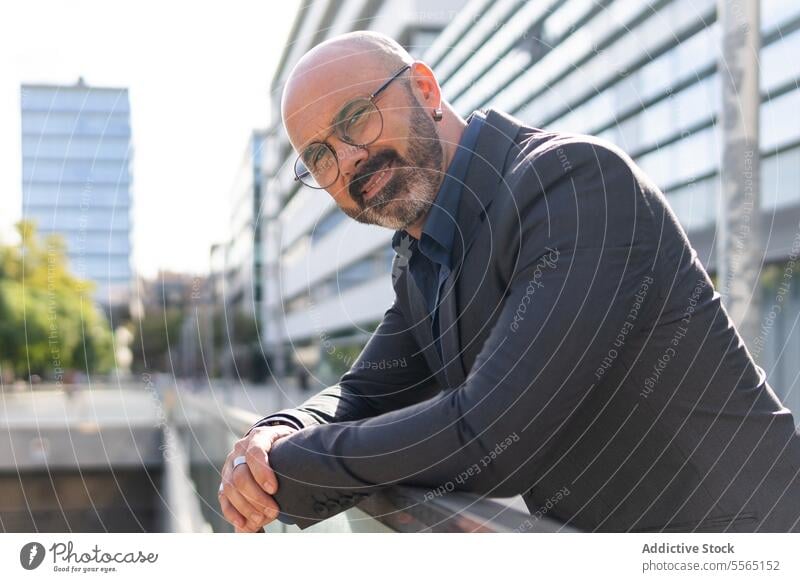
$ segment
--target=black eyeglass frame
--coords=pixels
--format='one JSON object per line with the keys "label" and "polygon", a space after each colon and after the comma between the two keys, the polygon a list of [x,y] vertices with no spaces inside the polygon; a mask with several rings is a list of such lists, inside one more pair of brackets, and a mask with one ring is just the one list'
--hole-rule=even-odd
{"label": "black eyeglass frame", "polygon": [[[352,143],[341,137],[344,142],[357,147],[363,147],[375,142],[380,137],[383,127],[383,118],[380,109],[375,102],[375,99],[394,81],[407,70],[411,68],[412,64],[406,64],[396,72],[376,90],[367,97],[351,99],[342,108],[343,111],[347,105],[359,99],[365,99],[371,102],[380,117],[381,123],[381,129],[373,140],[367,143],[358,144]],[[337,172],[336,176],[331,183],[325,186],[311,186],[302,179],[312,174],[307,168],[299,174],[297,172],[297,161],[302,162],[302,152],[298,155],[294,164],[295,182],[299,181],[304,185],[313,189],[324,189],[335,183],[339,176],[340,172],[339,161],[335,149],[324,140],[313,142],[307,145],[303,152],[309,147],[315,144],[321,144],[328,148],[334,156],[337,166]],[[325,140],[336,132],[335,128],[326,138]]]}

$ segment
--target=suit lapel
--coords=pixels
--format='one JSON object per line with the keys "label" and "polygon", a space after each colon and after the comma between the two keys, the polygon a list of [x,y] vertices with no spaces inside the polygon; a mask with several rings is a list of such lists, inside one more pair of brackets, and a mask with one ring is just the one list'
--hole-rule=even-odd
{"label": "suit lapel", "polygon": [[431,317],[427,310],[426,304],[424,298],[413,277],[410,273],[407,273],[406,282],[411,309],[413,321],[412,325],[419,326],[419,332],[422,338],[421,345],[422,350],[430,368],[434,373],[440,386],[448,386],[448,381],[440,358],[433,342],[433,337],[431,327]]}
{"label": "suit lapel", "polygon": [[[458,228],[455,235],[453,251],[453,266],[444,286],[439,312],[443,365],[448,387],[454,388],[464,383],[467,373],[462,358],[460,333],[458,325],[457,283],[466,256],[477,235],[479,225],[484,221],[498,184],[502,179],[505,159],[511,146],[516,144],[515,140],[520,126],[515,120],[494,110],[489,110],[475,148],[462,191],[457,214]],[[430,348],[435,359],[440,361],[432,342]],[[423,302],[421,294],[417,289],[419,303]],[[426,333],[431,336],[430,329]]]}

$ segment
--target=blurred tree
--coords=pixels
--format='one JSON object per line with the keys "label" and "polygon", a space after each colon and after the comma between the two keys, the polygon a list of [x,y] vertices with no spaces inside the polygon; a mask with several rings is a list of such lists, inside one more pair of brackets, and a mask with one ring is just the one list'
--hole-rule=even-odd
{"label": "blurred tree", "polygon": [[136,372],[152,371],[173,372],[178,358],[177,348],[181,335],[181,328],[184,317],[184,311],[182,307],[176,306],[159,307],[146,309],[142,318],[135,322],[132,329],[134,337],[130,347],[133,355],[132,369]]}
{"label": "blurred tree", "polygon": [[0,362],[4,370],[12,370],[19,377],[26,378],[34,374],[61,382],[69,371],[79,370],[87,374],[108,372],[113,365],[113,348],[111,332],[104,316],[97,308],[92,298],[93,284],[69,273],[66,251],[63,240],[58,235],[48,235],[41,241],[32,222],[22,221],[16,226],[21,240],[18,245],[0,245]]}
{"label": "blurred tree", "polygon": [[234,344],[252,347],[258,345],[258,325],[253,314],[237,311],[233,315],[233,326],[232,341]]}

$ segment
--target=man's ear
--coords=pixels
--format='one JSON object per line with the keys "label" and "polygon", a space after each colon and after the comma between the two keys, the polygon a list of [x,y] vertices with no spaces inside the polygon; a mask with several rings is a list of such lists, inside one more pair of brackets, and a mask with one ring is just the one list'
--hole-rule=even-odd
{"label": "man's ear", "polygon": [[415,61],[412,65],[410,71],[410,78],[411,88],[420,103],[425,106],[435,107],[439,107],[441,103],[441,90],[435,75],[430,67],[425,63],[421,61]]}

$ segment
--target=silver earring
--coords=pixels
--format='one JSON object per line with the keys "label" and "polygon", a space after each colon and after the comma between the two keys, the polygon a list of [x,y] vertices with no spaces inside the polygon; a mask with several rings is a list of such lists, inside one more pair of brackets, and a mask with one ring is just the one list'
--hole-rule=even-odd
{"label": "silver earring", "polygon": [[438,122],[442,120],[443,116],[443,112],[441,108],[435,108],[433,112],[433,117],[434,121]]}

